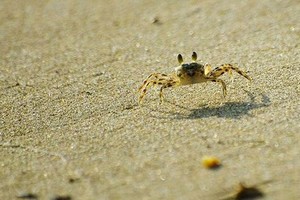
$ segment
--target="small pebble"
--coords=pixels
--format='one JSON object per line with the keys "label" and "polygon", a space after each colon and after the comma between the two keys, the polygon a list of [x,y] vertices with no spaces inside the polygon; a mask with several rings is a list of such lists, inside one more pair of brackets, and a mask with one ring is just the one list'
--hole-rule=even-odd
{"label": "small pebble", "polygon": [[215,169],[220,167],[221,165],[221,163],[219,159],[213,156],[204,156],[202,159],[202,165],[206,168],[211,169]]}

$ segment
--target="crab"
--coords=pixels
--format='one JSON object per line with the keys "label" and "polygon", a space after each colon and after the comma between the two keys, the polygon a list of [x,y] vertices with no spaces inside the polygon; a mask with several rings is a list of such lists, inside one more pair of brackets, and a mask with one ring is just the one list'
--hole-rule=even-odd
{"label": "crab", "polygon": [[213,82],[220,83],[222,86],[223,96],[225,97],[227,95],[227,91],[225,82],[218,78],[226,72],[228,72],[231,77],[232,75],[232,71],[236,72],[250,81],[252,80],[245,72],[239,69],[240,68],[231,64],[223,64],[219,67],[212,69],[211,64],[205,64],[197,63],[197,53],[193,51],[192,56],[192,63],[184,63],[182,55],[178,54],[177,58],[179,63],[179,66],[175,68],[175,72],[169,75],[162,73],[153,73],[148,76],[138,90],[140,94],[138,101],[140,105],[144,98],[149,88],[153,86],[160,85],[160,91],[159,95],[160,99],[160,103],[162,103],[164,98],[163,94],[163,90],[166,88],[187,85],[199,83],[209,82]]}

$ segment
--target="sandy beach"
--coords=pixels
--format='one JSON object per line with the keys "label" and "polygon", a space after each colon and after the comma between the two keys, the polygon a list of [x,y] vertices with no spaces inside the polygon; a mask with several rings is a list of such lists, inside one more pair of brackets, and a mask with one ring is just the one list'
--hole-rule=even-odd
{"label": "sandy beach", "polygon": [[[71,0],[61,1],[55,0],[33,1],[1,0],[0,5],[0,200],[23,199],[79,199],[95,200],[128,199],[132,200],[161,199],[235,199],[239,182],[261,191],[261,199],[280,200],[286,199],[295,200],[300,199],[300,45],[300,3],[296,0],[247,0],[243,1],[233,0],[223,1],[215,0],[161,1],[145,0],[135,1]],[[164,89],[164,102],[160,104],[159,87],[150,87],[142,104],[138,104],[138,89],[149,74],[154,73],[171,74],[178,65],[177,55],[182,54],[184,62],[190,63],[193,51],[198,53],[198,63],[209,63],[214,68],[226,63],[232,63],[248,74],[254,81],[249,81],[237,73],[233,73],[233,79],[226,73],[220,77],[227,85],[227,97],[223,97],[221,84],[209,82]],[[222,164],[217,170],[206,169],[201,163],[204,156],[216,156]]]}

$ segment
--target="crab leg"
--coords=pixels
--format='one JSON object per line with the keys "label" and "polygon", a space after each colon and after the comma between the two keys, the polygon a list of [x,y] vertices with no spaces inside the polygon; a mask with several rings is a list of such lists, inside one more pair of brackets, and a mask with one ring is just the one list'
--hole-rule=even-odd
{"label": "crab leg", "polygon": [[171,87],[175,85],[176,85],[177,82],[175,78],[171,75],[169,76],[165,74],[155,73],[148,76],[148,77],[143,83],[143,85],[139,87],[138,91],[141,93],[139,97],[139,102],[140,104],[142,100],[146,94],[147,91],[149,87],[157,85],[162,85],[161,91],[160,92],[160,96],[162,99],[162,89],[167,87]]}
{"label": "crab leg", "polygon": [[213,79],[210,81],[215,82],[221,83],[222,87],[223,94],[224,98],[227,94],[227,91],[225,82],[223,80],[219,79]]}
{"label": "crab leg", "polygon": [[163,85],[160,89],[160,94],[159,92],[160,99],[160,103],[164,102],[163,101],[164,96],[163,93],[163,89],[170,87],[175,87],[173,86],[178,85],[178,81],[173,80],[175,81],[171,82],[168,83]]}
{"label": "crab leg", "polygon": [[230,76],[232,75],[232,71],[235,71],[244,77],[249,80],[252,80],[251,77],[250,77],[246,74],[247,73],[241,70],[237,67],[234,66],[230,64],[222,64],[221,66],[214,69],[207,74],[207,76],[216,78],[222,75],[226,72],[227,72],[231,75]]}
{"label": "crab leg", "polygon": [[151,78],[158,79],[159,76],[167,77],[167,75],[166,74],[156,73],[152,73],[154,74],[150,74],[144,81],[143,84],[139,87],[138,91],[140,92],[142,89],[142,88],[146,87],[148,82],[150,82],[150,80]]}

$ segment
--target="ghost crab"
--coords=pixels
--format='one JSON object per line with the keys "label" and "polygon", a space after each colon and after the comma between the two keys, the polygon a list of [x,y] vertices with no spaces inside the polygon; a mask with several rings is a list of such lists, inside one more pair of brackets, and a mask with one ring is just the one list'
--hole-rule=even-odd
{"label": "ghost crab", "polygon": [[161,73],[155,73],[151,74],[145,79],[143,83],[138,90],[140,94],[138,102],[141,103],[146,94],[147,90],[152,86],[161,85],[159,96],[160,96],[160,102],[164,101],[163,100],[163,89],[170,87],[180,86],[185,85],[200,83],[206,82],[208,81],[220,83],[222,85],[223,95],[225,97],[227,93],[226,85],[224,81],[218,78],[226,72],[228,72],[231,77],[232,75],[232,70],[238,73],[247,79],[251,81],[252,80],[244,71],[240,70],[237,66],[233,66],[232,64],[223,64],[219,67],[213,69],[209,63],[204,65],[196,62],[197,58],[197,53],[193,51],[192,56],[192,63],[183,63],[183,58],[181,54],[178,54],[177,58],[180,65],[175,68],[175,73],[168,75]]}

